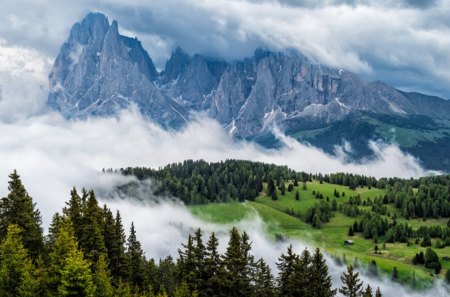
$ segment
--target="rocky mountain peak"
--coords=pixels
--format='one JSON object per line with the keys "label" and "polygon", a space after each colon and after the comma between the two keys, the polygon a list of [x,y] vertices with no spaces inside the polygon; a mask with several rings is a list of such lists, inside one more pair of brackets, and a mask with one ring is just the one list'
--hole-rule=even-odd
{"label": "rocky mountain peak", "polygon": [[256,49],[253,56],[242,60],[228,62],[198,54],[190,55],[178,47],[173,51],[162,72],[158,73],[151,59],[138,39],[120,35],[117,21],[110,23],[105,15],[91,12],[84,20],[74,25],[55,62],[50,78],[51,90],[48,101],[49,105],[69,116],[110,115],[132,104],[137,104],[142,113],[166,126],[178,125],[186,119],[190,111],[203,111],[219,121],[232,134],[240,137],[251,138],[265,133],[274,125],[290,131],[301,129],[304,125],[323,126],[345,119],[349,115],[361,112],[399,116],[419,115],[448,118],[449,103],[440,99],[430,99],[433,104],[426,104],[427,96],[401,92],[381,82],[366,82],[348,71],[331,68],[311,60],[295,50],[275,52],[265,48]]}

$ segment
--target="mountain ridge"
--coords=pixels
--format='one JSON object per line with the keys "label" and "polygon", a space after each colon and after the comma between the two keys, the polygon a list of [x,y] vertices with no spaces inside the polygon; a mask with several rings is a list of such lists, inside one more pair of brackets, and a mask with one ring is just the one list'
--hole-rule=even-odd
{"label": "mountain ridge", "polygon": [[117,21],[110,22],[102,13],[92,13],[73,26],[68,39],[63,45],[49,77],[50,89],[47,105],[69,117],[87,117],[93,115],[105,116],[112,115],[132,104],[136,104],[142,114],[167,128],[178,128],[187,123],[192,112],[203,112],[215,119],[232,135],[237,138],[254,139],[269,134],[274,124],[289,134],[294,134],[298,131],[330,126],[345,120],[351,115],[373,113],[381,117],[385,115],[406,119],[413,116],[422,116],[440,121],[450,121],[450,101],[434,96],[417,93],[402,92],[380,81],[368,82],[345,70],[332,68],[312,61],[298,51],[290,50],[275,52],[261,48],[255,49],[254,56],[230,62],[197,54],[191,56],[178,47],[172,53],[163,70],[158,72],[152,60],[138,39],[119,35]]}

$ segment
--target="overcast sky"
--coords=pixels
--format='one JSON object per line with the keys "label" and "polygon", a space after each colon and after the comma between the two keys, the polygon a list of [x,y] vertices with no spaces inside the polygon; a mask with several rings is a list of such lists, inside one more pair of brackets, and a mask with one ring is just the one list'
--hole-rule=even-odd
{"label": "overcast sky", "polygon": [[[202,53],[230,60],[251,55],[256,47],[263,46],[275,49],[295,48],[322,63],[352,71],[369,80],[380,80],[404,90],[418,91],[450,98],[450,0],[427,1],[423,0],[327,0],[323,1],[269,0],[115,0],[57,0],[2,0],[0,22],[0,83],[3,87],[3,97],[13,96],[16,91],[31,95],[25,98],[33,104],[32,94],[45,98],[49,68],[74,23],[81,20],[88,12],[96,11],[105,13],[109,18],[118,20],[122,34],[137,35],[159,68],[163,66],[173,47],[180,46],[190,53]],[[8,86],[23,85],[17,81],[23,78],[39,87],[31,91],[31,85],[22,90]]]}

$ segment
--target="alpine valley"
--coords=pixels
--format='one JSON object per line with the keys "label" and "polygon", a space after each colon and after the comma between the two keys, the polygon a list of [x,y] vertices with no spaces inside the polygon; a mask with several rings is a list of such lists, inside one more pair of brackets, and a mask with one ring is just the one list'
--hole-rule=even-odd
{"label": "alpine valley", "polygon": [[191,56],[179,48],[174,51],[162,71],[158,72],[152,60],[138,39],[119,35],[117,21],[110,22],[104,14],[92,13],[72,27],[68,40],[62,45],[49,78],[50,90],[47,103],[49,107],[60,112],[69,118],[83,118],[89,116],[111,116],[134,103],[143,115],[169,129],[178,129],[188,122],[193,112],[202,112],[215,119],[232,135],[237,138],[256,141],[266,147],[276,147],[281,145],[273,133],[273,128],[277,127],[287,135],[321,148],[328,153],[335,153],[336,146],[343,146],[351,158],[358,159],[370,157],[373,153],[368,144],[372,140],[398,144],[401,149],[419,158],[427,169],[450,171],[450,101],[422,94],[403,92],[379,81],[368,82],[343,69],[334,69],[318,63],[294,50],[276,52],[260,48],[251,57],[231,62],[198,54]]}

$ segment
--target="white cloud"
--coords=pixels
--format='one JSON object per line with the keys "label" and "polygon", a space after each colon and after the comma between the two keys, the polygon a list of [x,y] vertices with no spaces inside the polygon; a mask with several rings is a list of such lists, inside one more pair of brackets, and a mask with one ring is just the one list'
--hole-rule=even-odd
{"label": "white cloud", "polygon": [[48,224],[52,214],[62,207],[72,186],[96,188],[101,184],[105,187],[121,182],[120,178],[111,179],[100,173],[102,168],[117,168],[131,166],[147,166],[155,168],[187,159],[204,159],[208,161],[217,161],[231,158],[252,160],[287,165],[296,170],[327,173],[341,171],[377,176],[417,177],[426,173],[414,158],[401,152],[397,147],[372,144],[377,159],[367,161],[361,164],[349,163],[326,154],[316,148],[304,145],[284,136],[280,136],[287,146],[280,150],[267,150],[249,142],[235,142],[224,132],[221,126],[211,119],[200,118],[179,132],[167,131],[152,123],[145,120],[135,111],[124,111],[118,118],[96,118],[83,121],[67,121],[57,114],[49,114],[27,118],[13,122],[0,122],[0,134],[2,138],[0,145],[0,185],[0,196],[6,194],[7,175],[16,168],[23,177],[25,184],[43,212],[45,224]]}
{"label": "white cloud", "polygon": [[48,91],[47,86],[48,85],[47,78],[50,69],[51,61],[43,56],[35,49],[11,45],[5,40],[0,38],[0,84],[1,88],[0,99],[0,118],[3,120],[13,120],[19,117],[35,113],[40,111],[45,102]]}

